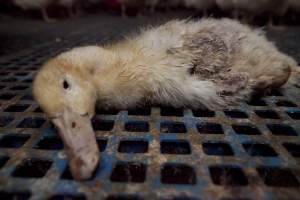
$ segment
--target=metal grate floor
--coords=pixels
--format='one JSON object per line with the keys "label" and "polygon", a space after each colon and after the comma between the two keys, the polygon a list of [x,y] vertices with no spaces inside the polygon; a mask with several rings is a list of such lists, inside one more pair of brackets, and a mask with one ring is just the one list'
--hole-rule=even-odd
{"label": "metal grate floor", "polygon": [[101,42],[112,39],[102,35],[98,30],[86,35],[74,35],[59,43],[46,43],[7,57],[0,59],[0,181],[0,199],[32,199],[91,199],[124,200],[157,199],[161,200],[230,199],[234,200],[279,199],[298,199],[300,194],[300,101],[289,97],[280,91],[273,91],[270,96],[234,107],[230,107],[221,111],[178,109],[163,107],[142,108],[127,111],[123,110],[97,111],[96,117],[92,120],[101,152],[101,162],[91,181],[75,182],[72,178],[68,169],[66,157],[63,151],[63,145],[54,128],[46,118],[30,94],[32,78],[43,61],[65,49],[83,44],[97,42],[97,38],[101,38]]}

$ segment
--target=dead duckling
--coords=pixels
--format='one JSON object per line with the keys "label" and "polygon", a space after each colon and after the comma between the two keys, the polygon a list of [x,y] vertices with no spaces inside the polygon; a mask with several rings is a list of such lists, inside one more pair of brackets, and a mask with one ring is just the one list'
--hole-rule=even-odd
{"label": "dead duckling", "polygon": [[119,43],[103,47],[95,46],[80,47],[61,54],[45,63],[38,73],[33,84],[34,97],[47,115],[59,129],[67,150],[72,174],[78,180],[89,178],[99,161],[99,152],[89,119],[95,114],[95,107],[126,109],[147,103],[160,104],[178,107],[185,107],[198,108],[204,106],[213,109],[221,108],[227,105],[247,100],[254,91],[261,91],[279,87],[287,82],[291,74],[291,68],[295,69],[296,63],[291,57],[279,52],[273,44],[267,41],[264,35],[260,31],[252,30],[248,27],[229,19],[216,20],[212,19],[205,19],[200,21],[178,20],[168,22],[158,27],[145,30],[138,34]]}

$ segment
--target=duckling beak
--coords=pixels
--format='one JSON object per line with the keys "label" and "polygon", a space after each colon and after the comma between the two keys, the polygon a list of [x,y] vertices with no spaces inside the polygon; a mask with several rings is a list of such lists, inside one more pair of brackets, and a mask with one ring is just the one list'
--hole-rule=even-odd
{"label": "duckling beak", "polygon": [[90,120],[88,116],[81,116],[80,114],[73,112],[69,107],[65,107],[62,114],[57,118],[52,119],[52,121],[58,129],[61,137],[64,143],[65,148],[68,156],[71,173],[75,180],[82,180],[91,178],[94,171],[98,164],[100,155],[98,147],[92,126]]}

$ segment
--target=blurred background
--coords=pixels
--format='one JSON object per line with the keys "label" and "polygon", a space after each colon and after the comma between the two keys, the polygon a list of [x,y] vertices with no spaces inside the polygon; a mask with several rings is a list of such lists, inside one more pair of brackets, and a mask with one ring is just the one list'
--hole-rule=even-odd
{"label": "blurred background", "polygon": [[[227,17],[239,20],[244,23],[259,27],[263,27],[274,41],[280,41],[279,46],[288,53],[297,57],[298,47],[294,43],[300,43],[298,35],[299,31],[300,17],[300,0],[0,0],[0,55],[5,55],[37,45],[47,42],[60,42],[75,34],[83,36],[88,35],[94,30],[101,31],[102,35],[106,36],[111,35],[110,41],[136,29],[142,26],[160,24],[168,20],[176,18],[192,18],[211,17],[218,18]],[[101,43],[105,40],[102,37],[95,41],[89,41]]]}

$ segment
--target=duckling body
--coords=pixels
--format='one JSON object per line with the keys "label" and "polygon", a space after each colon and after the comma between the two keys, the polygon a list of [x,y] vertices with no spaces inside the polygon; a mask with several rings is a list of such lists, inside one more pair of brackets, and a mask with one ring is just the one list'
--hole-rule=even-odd
{"label": "duckling body", "polygon": [[[209,19],[198,21],[172,21],[158,27],[148,29],[137,35],[129,38],[119,43],[102,47],[94,46],[80,47],[64,53],[49,61],[41,68],[34,81],[33,90],[35,98],[50,118],[56,120],[63,118],[65,123],[65,112],[70,112],[78,118],[79,116],[91,118],[94,114],[96,105],[100,107],[125,109],[147,103],[168,105],[176,107],[189,107],[196,108],[204,106],[214,109],[248,99],[254,91],[261,91],[282,86],[287,81],[291,73],[291,69],[296,66],[295,61],[287,55],[280,53],[274,45],[266,40],[265,36],[259,31],[253,30],[235,21],[227,19],[217,20]],[[52,121],[63,129],[61,123]],[[87,149],[92,146],[87,144]]]}

